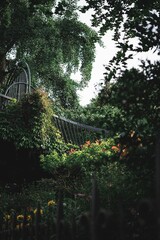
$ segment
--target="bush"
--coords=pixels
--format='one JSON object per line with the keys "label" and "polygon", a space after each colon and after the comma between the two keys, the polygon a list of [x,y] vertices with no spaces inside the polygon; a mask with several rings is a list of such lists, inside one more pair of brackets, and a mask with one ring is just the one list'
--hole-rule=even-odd
{"label": "bush", "polygon": [[25,95],[24,98],[19,101],[6,106],[4,110],[0,112],[0,130],[1,134],[0,136],[1,154],[6,157],[0,159],[0,179],[7,182],[20,181],[24,181],[24,179],[38,179],[42,175],[40,167],[39,160],[39,155],[45,152],[49,152],[51,147],[58,145],[62,142],[62,139],[59,130],[55,126],[53,120],[54,111],[53,110],[53,103],[49,100],[48,96],[44,91],[40,90],[36,90],[30,94]]}
{"label": "bush", "polygon": [[[143,144],[137,146],[137,141],[133,141],[130,146],[125,143],[120,142],[120,138],[116,136],[115,138],[110,138],[106,140],[93,142],[88,141],[82,147],[72,148],[61,155],[54,151],[50,154],[45,156],[41,156],[41,165],[46,171],[50,171],[56,183],[57,187],[67,191],[74,196],[79,193],[85,196],[90,196],[91,186],[91,179],[94,174],[96,176],[103,205],[107,204],[109,206],[116,204],[119,200],[128,201],[138,200],[139,198],[146,197],[150,194],[151,186],[152,171],[145,166],[147,165],[140,165],[136,167],[130,164],[129,160],[132,155],[132,159],[140,157],[139,159],[143,158],[144,150]],[[130,137],[133,138],[133,131]],[[135,149],[139,149],[136,152]]]}

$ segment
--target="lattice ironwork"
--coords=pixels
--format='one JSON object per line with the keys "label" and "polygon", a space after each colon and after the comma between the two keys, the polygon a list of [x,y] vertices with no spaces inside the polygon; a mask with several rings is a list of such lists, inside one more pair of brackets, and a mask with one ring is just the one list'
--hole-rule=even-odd
{"label": "lattice ironwork", "polygon": [[87,141],[89,140],[93,142],[97,140],[98,139],[102,139],[107,138],[109,131],[106,130],[101,128],[97,128],[89,125],[78,123],[80,122],[75,122],[71,120],[67,119],[63,117],[57,116],[55,114],[54,119],[53,117],[56,127],[58,128],[62,135],[66,143],[70,143],[78,145],[82,145]]}
{"label": "lattice ironwork", "polygon": [[[58,128],[62,135],[62,136],[66,143],[70,143],[78,145],[82,145],[87,141],[89,140],[93,142],[97,139],[99,139],[106,138],[108,135],[108,131],[104,130],[105,129],[98,128],[83,124],[58,116],[55,115],[53,118],[53,124]],[[13,99],[20,100],[25,94],[30,93],[32,89],[31,84],[31,75],[29,67],[27,63],[25,62],[18,62],[15,67],[8,77],[8,82],[5,93],[4,94],[0,94],[1,103],[1,108],[2,108],[7,105],[9,101]]]}
{"label": "lattice ironwork", "polygon": [[2,109],[3,107],[3,106],[8,104],[9,101],[13,99],[20,100],[25,94],[30,93],[32,88],[31,85],[31,74],[29,66],[25,61],[23,61],[16,63],[16,64],[13,69],[12,69],[8,75],[7,84],[5,92],[2,94],[0,94]]}
{"label": "lattice ironwork", "polygon": [[18,65],[17,66],[12,74],[10,82],[12,82],[11,83],[6,90],[5,93],[6,96],[19,100],[25,95],[23,94],[30,93],[31,91],[31,76],[30,69],[27,63],[25,62],[20,62],[16,64]]}

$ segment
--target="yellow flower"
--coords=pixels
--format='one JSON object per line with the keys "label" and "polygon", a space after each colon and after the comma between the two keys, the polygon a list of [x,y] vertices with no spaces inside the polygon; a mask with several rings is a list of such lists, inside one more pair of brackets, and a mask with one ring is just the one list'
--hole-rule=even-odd
{"label": "yellow flower", "polygon": [[17,218],[18,221],[22,221],[24,218],[24,216],[22,215],[18,215]]}
{"label": "yellow flower", "polygon": [[56,204],[57,203],[53,200],[49,200],[51,201],[48,201],[48,206],[52,206]]}
{"label": "yellow flower", "polygon": [[27,218],[28,221],[31,221],[32,220],[32,216],[30,215],[28,215]]}

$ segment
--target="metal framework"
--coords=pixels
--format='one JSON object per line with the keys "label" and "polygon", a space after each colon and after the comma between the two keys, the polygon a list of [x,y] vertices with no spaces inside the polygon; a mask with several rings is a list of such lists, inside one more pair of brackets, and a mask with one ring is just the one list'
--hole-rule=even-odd
{"label": "metal framework", "polygon": [[[87,140],[94,141],[98,139],[106,138],[108,136],[108,132],[104,129],[98,128],[91,126],[72,121],[63,117],[58,116],[54,115],[53,120],[53,124],[58,128],[62,135],[62,136],[66,143],[70,143],[78,145],[80,145],[84,144]],[[1,102],[0,101],[1,109],[3,109],[8,103],[8,102],[14,99],[20,100],[25,94],[31,93],[32,89],[31,84],[31,73],[28,64],[24,61],[17,63],[16,66],[13,71],[12,70],[9,77],[8,75],[8,84],[7,86],[4,94],[0,94],[0,98]]]}
{"label": "metal framework", "polygon": [[26,94],[31,92],[31,76],[30,69],[28,65],[24,60],[23,62],[21,62],[17,63],[17,67],[15,69],[13,73],[10,81],[11,83],[8,87],[5,92],[5,95],[12,98],[17,98],[15,99],[19,100]]}
{"label": "metal framework", "polygon": [[6,105],[7,105],[10,100],[15,99],[20,100],[25,94],[30,93],[32,88],[31,85],[31,74],[29,66],[25,61],[21,61],[21,62],[16,63],[15,67],[10,72],[8,76],[7,84],[5,92],[2,94],[0,94],[1,104],[1,108],[2,108]]}
{"label": "metal framework", "polygon": [[97,128],[89,125],[83,124],[67,119],[66,118],[54,115],[53,120],[55,124],[55,125],[59,130],[61,132],[62,136],[66,143],[70,143],[78,145],[82,145],[87,141],[89,140],[92,141],[92,142],[97,140],[98,139],[102,139],[107,138],[109,131],[106,130],[101,128]]}

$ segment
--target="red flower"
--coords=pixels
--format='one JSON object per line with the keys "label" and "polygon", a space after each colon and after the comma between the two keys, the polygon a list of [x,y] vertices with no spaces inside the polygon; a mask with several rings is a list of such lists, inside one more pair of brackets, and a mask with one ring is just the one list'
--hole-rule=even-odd
{"label": "red flower", "polygon": [[112,146],[112,148],[110,148],[116,152],[119,152],[120,150],[120,148],[116,146]]}
{"label": "red flower", "polygon": [[77,150],[73,148],[72,148],[69,150],[69,154],[71,154],[75,152]]}

